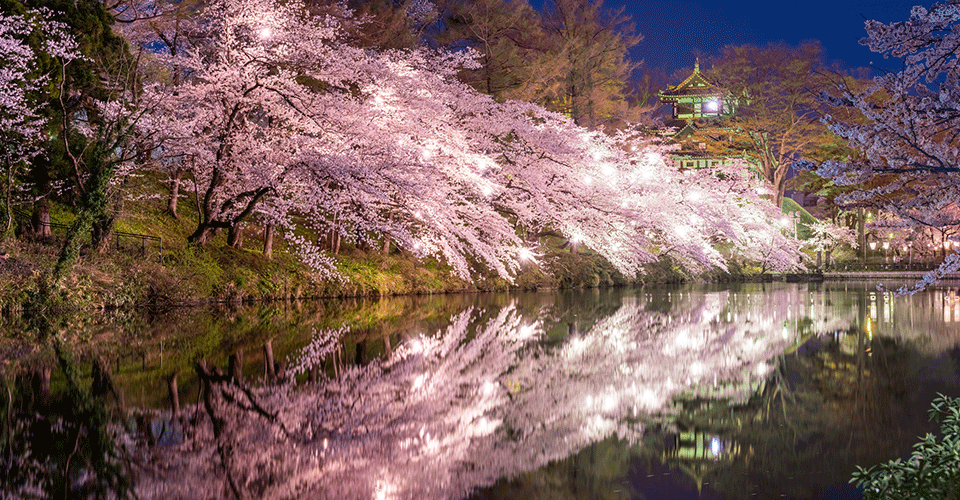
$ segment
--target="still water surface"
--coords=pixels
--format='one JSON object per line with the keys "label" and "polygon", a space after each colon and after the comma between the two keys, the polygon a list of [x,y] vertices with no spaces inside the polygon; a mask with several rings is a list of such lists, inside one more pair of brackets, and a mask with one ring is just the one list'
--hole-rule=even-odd
{"label": "still water surface", "polygon": [[[249,309],[175,312],[62,322],[61,330],[74,340],[80,361],[108,359],[120,406],[141,416],[124,430],[130,456],[153,457],[137,465],[139,492],[145,498],[214,498],[231,495],[234,488],[251,497],[545,499],[854,499],[860,493],[847,483],[856,465],[867,466],[907,454],[916,437],[935,430],[925,417],[936,392],[960,396],[960,303],[956,285],[946,284],[908,298],[876,291],[874,284],[829,282],[816,284],[689,285],[628,290],[600,290],[404,298],[293,304]],[[207,399],[192,364],[199,359],[241,376],[252,389],[241,390],[225,377],[208,380]],[[170,379],[176,373],[182,419],[171,419]],[[21,348],[26,366],[44,367],[43,350]],[[221,423],[215,432],[210,424],[211,415]],[[274,358],[274,371],[263,361]]]}

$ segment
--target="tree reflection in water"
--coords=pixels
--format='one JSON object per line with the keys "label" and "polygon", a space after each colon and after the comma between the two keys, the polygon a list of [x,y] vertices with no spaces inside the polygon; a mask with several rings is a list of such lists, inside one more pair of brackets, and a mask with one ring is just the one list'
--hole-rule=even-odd
{"label": "tree reflection in water", "polygon": [[[650,415],[671,411],[674,397],[699,395],[744,400],[774,368],[768,361],[799,340],[783,324],[793,312],[786,297],[768,293],[764,302],[755,304],[750,321],[734,320],[727,293],[679,297],[688,302],[680,313],[650,311],[642,298],[626,297],[615,312],[597,322],[586,333],[573,333],[561,343],[544,346],[542,321],[528,322],[512,304],[477,324],[481,311],[462,312],[442,335],[407,338],[384,358],[344,369],[339,376],[307,384],[282,383],[252,388],[203,364],[198,368],[204,381],[203,411],[207,416],[191,427],[188,438],[179,446],[151,449],[140,463],[138,491],[145,497],[237,497],[280,498],[305,495],[314,498],[460,498],[503,477],[512,477],[569,455],[610,436],[637,442]],[[321,334],[305,352],[330,352],[337,338]],[[303,359],[302,371],[323,360],[313,354]],[[143,448],[142,443],[130,442],[134,449]]]}
{"label": "tree reflection in water", "polygon": [[[828,285],[800,295],[807,308],[795,309],[794,326],[801,332],[823,332],[767,362],[776,367],[765,381],[751,388],[745,401],[683,393],[677,399],[676,412],[670,419],[650,426],[641,443],[627,443],[613,439],[592,445],[575,456],[511,480],[504,480],[474,498],[623,498],[697,498],[712,499],[791,498],[795,499],[860,498],[854,486],[847,484],[856,465],[867,466],[907,454],[918,436],[935,429],[925,418],[935,392],[957,393],[960,388],[960,350],[957,346],[960,316],[955,293],[937,289],[924,296],[896,298],[862,287],[850,294],[843,284]],[[816,318],[840,319],[827,323]],[[742,295],[730,302],[748,300]]]}
{"label": "tree reflection in water", "polygon": [[[541,294],[533,300],[497,298],[496,306],[475,305],[458,313],[434,336],[383,329],[384,335],[320,332],[287,370],[250,386],[242,380],[239,355],[225,371],[204,360],[196,364],[200,387],[176,417],[154,410],[129,410],[131,417],[113,424],[140,498],[516,498],[604,498],[643,497],[648,488],[712,492],[729,499],[760,496],[816,498],[819,485],[845,483],[853,469],[832,465],[854,461],[858,466],[890,458],[890,451],[912,442],[935,388],[917,390],[912,383],[925,371],[956,373],[955,360],[933,364],[931,357],[906,346],[924,342],[921,318],[929,308],[887,304],[885,296],[775,285],[707,291],[686,288],[630,293],[612,292]],[[922,344],[937,352],[940,340]],[[292,343],[277,336],[273,346]],[[271,346],[261,333],[256,341]]]}

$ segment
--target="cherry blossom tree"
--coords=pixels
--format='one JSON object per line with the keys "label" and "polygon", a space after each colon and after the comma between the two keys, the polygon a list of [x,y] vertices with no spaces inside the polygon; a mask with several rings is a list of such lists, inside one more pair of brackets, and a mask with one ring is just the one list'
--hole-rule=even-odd
{"label": "cherry blossom tree", "polygon": [[[4,54],[0,66],[0,137],[4,143],[0,151],[0,187],[2,191],[0,195],[0,235],[8,236],[12,229],[12,213],[15,193],[27,162],[41,153],[41,144],[45,138],[43,131],[47,120],[42,113],[44,102],[39,96],[45,86],[55,83],[55,75],[43,74],[38,66],[38,59],[42,57],[59,58],[64,64],[80,56],[66,26],[51,20],[51,12],[44,10],[29,10],[22,14],[0,14],[0,53]],[[35,37],[35,43],[31,44],[26,40],[31,36]]]}
{"label": "cherry blossom tree", "polygon": [[856,233],[852,228],[845,226],[840,226],[827,221],[821,221],[809,225],[810,232],[810,236],[806,241],[806,245],[816,251],[817,255],[817,270],[823,269],[822,262],[824,252],[827,263],[827,268],[830,265],[831,253],[842,245],[847,245],[853,248],[858,248]]}
{"label": "cherry blossom tree", "polygon": [[[861,152],[859,157],[851,161],[827,161],[819,166],[818,173],[843,185],[869,184],[881,176],[893,176],[893,182],[883,182],[876,188],[859,190],[845,197],[845,201],[875,200],[888,210],[898,215],[909,209],[933,214],[957,199],[959,194],[960,154],[957,143],[960,132],[960,68],[957,49],[960,45],[960,6],[953,2],[935,3],[930,9],[914,7],[908,21],[885,24],[872,20],[866,23],[867,37],[860,42],[886,57],[902,58],[904,68],[875,78],[872,86],[860,92],[847,91],[845,97],[835,98],[824,97],[829,103],[847,107],[859,112],[867,119],[867,123],[846,123],[828,116],[827,120],[832,130]],[[943,264],[914,287],[900,289],[905,293],[917,291],[948,273],[960,269],[960,256],[953,254],[946,258]],[[890,193],[910,192],[909,203],[904,203],[904,197],[886,198]]]}
{"label": "cherry blossom tree", "polygon": [[[687,178],[667,167],[656,150],[634,143],[625,135],[614,137],[580,128],[567,118],[523,102],[500,103],[457,81],[457,70],[474,65],[472,52],[436,53],[425,50],[362,50],[343,43],[337,23],[328,17],[309,16],[301,4],[226,0],[210,4],[197,22],[192,45],[157,58],[184,75],[179,83],[156,83],[149,91],[164,98],[156,116],[169,137],[162,152],[186,160],[194,180],[201,219],[190,240],[203,244],[219,229],[235,229],[255,213],[289,227],[305,222],[318,231],[334,230],[355,241],[373,243],[386,235],[411,254],[442,256],[461,277],[471,276],[471,258],[509,280],[525,259],[536,258],[539,235],[557,231],[599,251],[625,273],[634,274],[666,252],[691,268],[723,266],[726,258],[709,246],[727,240],[741,250],[757,255],[755,243],[773,249],[773,267],[785,268],[795,261],[790,244],[767,222],[775,219],[744,178],[732,174]],[[293,235],[305,259],[327,269],[334,265],[313,241]],[[708,182],[723,186],[714,192]]]}

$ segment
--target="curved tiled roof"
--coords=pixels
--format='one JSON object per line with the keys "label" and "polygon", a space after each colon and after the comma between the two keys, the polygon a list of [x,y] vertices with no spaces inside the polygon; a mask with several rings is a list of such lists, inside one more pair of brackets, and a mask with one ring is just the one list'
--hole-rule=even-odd
{"label": "curved tiled roof", "polygon": [[669,102],[676,98],[687,96],[716,96],[718,97],[726,95],[726,90],[711,83],[700,72],[699,63],[697,59],[693,73],[681,83],[675,86],[670,86],[659,93],[662,102]]}

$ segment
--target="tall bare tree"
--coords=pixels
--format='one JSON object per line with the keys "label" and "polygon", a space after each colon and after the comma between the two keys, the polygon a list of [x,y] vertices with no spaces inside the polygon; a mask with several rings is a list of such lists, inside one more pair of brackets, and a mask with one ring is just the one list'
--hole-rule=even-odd
{"label": "tall bare tree", "polygon": [[719,156],[743,157],[757,166],[760,175],[770,184],[776,205],[782,205],[789,168],[794,161],[814,154],[829,143],[832,135],[820,121],[821,106],[816,99],[818,93],[829,85],[830,80],[823,61],[823,50],[818,42],[807,42],[795,47],[781,43],[761,47],[750,45],[725,47],[719,56],[711,59],[712,68],[704,72],[708,78],[730,91],[740,102],[739,110],[734,116],[724,119],[714,127],[704,128],[692,139],[704,144],[710,152]]}

